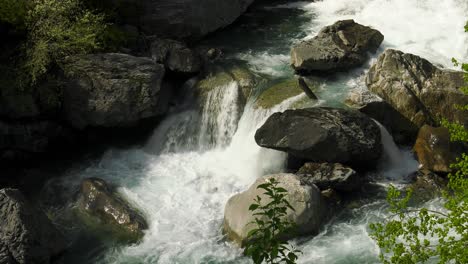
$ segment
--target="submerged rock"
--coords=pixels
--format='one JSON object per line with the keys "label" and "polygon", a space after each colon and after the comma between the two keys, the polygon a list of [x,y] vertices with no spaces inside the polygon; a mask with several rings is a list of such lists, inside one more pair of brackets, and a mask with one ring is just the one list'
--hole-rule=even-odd
{"label": "submerged rock", "polygon": [[1,189],[0,195],[0,263],[18,263],[22,264],[33,263],[43,264],[44,263],[50,263],[52,258],[63,252],[66,248],[66,244],[62,235],[49,220],[45,214],[30,204],[22,194],[17,189]]}
{"label": "submerged rock", "polygon": [[464,86],[463,72],[439,69],[428,61],[415,55],[404,53],[400,51],[389,49],[379,56],[378,60],[370,69],[366,78],[366,83],[370,91],[374,92],[387,102],[413,124],[415,131],[426,124],[434,126],[438,124],[439,118],[445,118],[451,121],[457,121],[464,125],[468,124],[468,115],[462,110],[456,108],[455,105],[464,105],[468,104],[468,96],[463,93],[460,88]]}
{"label": "submerged rock", "polygon": [[301,42],[293,47],[291,53],[291,64],[294,69],[299,72],[326,72],[343,70],[347,70],[362,65],[368,58],[368,52],[376,52],[385,37],[377,30],[355,23],[354,20],[343,20],[322,29],[317,36],[312,39]]}
{"label": "submerged rock", "polygon": [[183,43],[178,41],[166,39],[156,39],[151,45],[151,56],[155,61],[164,65],[166,69],[172,72],[186,74],[194,74],[200,71],[202,64],[201,59],[198,54],[189,48]]}
{"label": "submerged rock", "polygon": [[63,105],[66,118],[75,128],[98,127],[127,127],[136,125],[141,120],[162,115],[167,111],[170,91],[163,90],[162,81],[165,71],[163,66],[154,62],[150,58],[136,57],[124,54],[110,53],[108,54],[92,54],[80,56],[69,57],[63,65],[64,70],[68,79],[64,89],[64,100]]}
{"label": "submerged rock", "polygon": [[257,186],[264,183],[270,178],[274,178],[280,182],[279,186],[285,188],[288,192],[287,200],[291,204],[295,211],[288,209],[287,214],[287,219],[297,225],[296,235],[302,235],[317,234],[327,218],[327,207],[319,189],[314,185],[306,185],[302,183],[299,176],[292,174],[275,174],[260,178],[247,190],[230,198],[226,204],[224,218],[224,230],[228,237],[242,246],[246,241],[248,232],[256,226],[251,222],[255,219],[251,211],[248,210],[250,205],[254,203],[254,199],[257,195],[261,197],[263,201],[268,201],[268,198],[263,194],[264,190],[257,189]]}
{"label": "submerged rock", "polygon": [[104,180],[96,178],[90,178],[84,180],[81,184],[80,194],[77,202],[79,209],[94,217],[98,218],[102,224],[114,226],[128,233],[128,237],[133,240],[137,240],[143,236],[143,230],[147,229],[148,225],[143,217],[117,194],[113,187],[106,183]]}
{"label": "submerged rock", "polygon": [[447,128],[443,127],[438,127],[438,128],[425,125],[419,131],[418,137],[414,146],[414,150],[417,156],[419,162],[423,168],[438,173],[447,173],[451,172],[450,164],[452,164],[456,162],[457,157],[460,157],[464,150],[463,146],[459,143],[450,141],[450,134]]}
{"label": "submerged rock", "polygon": [[297,172],[296,174],[300,176],[302,181],[306,182],[309,184],[314,184],[321,190],[333,189],[340,191],[353,191],[359,188],[361,181],[359,176],[356,171],[351,168],[338,163],[312,163],[308,162],[303,165]]}
{"label": "submerged rock", "polygon": [[379,159],[382,153],[382,149],[380,129],[374,121],[365,115],[357,111],[339,109],[324,107],[318,108],[311,108],[292,110],[288,110],[282,113],[275,113],[269,117],[263,126],[258,129],[255,135],[255,139],[258,145],[264,147],[287,152],[295,157],[310,161],[363,165],[370,165]]}

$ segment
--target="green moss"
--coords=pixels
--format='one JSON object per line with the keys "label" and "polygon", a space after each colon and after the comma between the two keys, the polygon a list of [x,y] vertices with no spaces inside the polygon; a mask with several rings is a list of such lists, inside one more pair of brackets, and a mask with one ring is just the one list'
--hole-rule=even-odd
{"label": "green moss", "polygon": [[260,94],[255,103],[256,107],[267,109],[272,107],[284,101],[285,100],[303,93],[302,89],[300,88],[297,79],[288,79],[288,80],[278,83],[272,86]]}

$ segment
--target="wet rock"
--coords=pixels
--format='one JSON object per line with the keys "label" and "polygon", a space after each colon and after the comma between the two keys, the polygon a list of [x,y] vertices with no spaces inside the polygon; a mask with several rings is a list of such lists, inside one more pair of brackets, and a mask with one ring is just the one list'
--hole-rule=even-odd
{"label": "wet rock", "polygon": [[[255,106],[258,108],[269,109],[277,105],[286,100],[299,95],[304,92],[299,83],[297,79],[291,78],[293,79],[288,79],[275,84],[268,88],[263,91],[255,101]],[[304,98],[304,102],[300,102],[303,103],[309,102],[313,101],[309,98]]]}
{"label": "wet rock", "polygon": [[151,55],[154,60],[159,63],[165,65],[166,69],[172,72],[184,74],[193,74],[198,73],[201,69],[202,64],[201,59],[198,54],[189,48],[183,43],[178,41],[166,39],[156,39],[151,45]]}
{"label": "wet rock", "polygon": [[197,94],[201,105],[204,105],[209,95],[209,93],[220,87],[224,87],[234,82],[236,83],[239,89],[238,98],[240,113],[242,111],[248,99],[252,94],[254,88],[261,84],[264,80],[262,77],[250,71],[248,68],[240,66],[229,66],[227,67],[217,67],[209,69],[205,77],[200,80],[196,83],[195,88]]}
{"label": "wet rock", "polygon": [[50,263],[52,258],[58,255],[64,251],[66,247],[65,241],[61,234],[50,221],[43,212],[32,206],[18,190],[14,189],[1,189],[0,194],[0,263],[36,263],[40,264],[45,263]]}
{"label": "wet rock", "polygon": [[460,88],[464,86],[463,73],[449,70],[443,70],[436,67],[428,61],[415,55],[404,53],[400,51],[389,49],[379,56],[378,60],[370,69],[366,78],[366,83],[370,91],[375,93],[387,102],[405,118],[411,122],[416,129],[421,127],[426,124],[434,126],[437,125],[440,118],[445,118],[451,121],[457,121],[464,125],[468,124],[468,116],[465,112],[454,107],[456,105],[464,105],[468,104],[468,96],[463,93]]}
{"label": "wet rock", "polygon": [[258,129],[255,135],[255,139],[258,145],[264,147],[286,152],[291,155],[308,161],[321,162],[340,163],[354,165],[369,165],[378,160],[382,153],[382,148],[380,130],[376,123],[371,119],[358,111],[339,109],[324,107],[292,110],[288,110],[282,113],[275,113],[269,117],[263,126]]}
{"label": "wet rock", "polygon": [[248,209],[250,205],[254,202],[254,199],[258,194],[264,201],[269,199],[262,193],[265,191],[257,189],[257,186],[265,182],[269,179],[273,177],[281,183],[278,185],[284,188],[288,191],[288,201],[296,211],[288,209],[287,214],[287,219],[297,225],[296,235],[302,235],[317,234],[327,218],[327,209],[325,201],[317,187],[313,185],[306,185],[301,182],[300,177],[293,174],[275,174],[260,178],[247,190],[230,198],[226,204],[224,218],[224,230],[228,238],[242,245],[246,242],[248,232],[256,226],[252,222],[255,218]]}
{"label": "wet rock", "polygon": [[315,184],[320,190],[333,189],[339,191],[354,191],[360,187],[361,179],[357,173],[351,168],[338,163],[312,163],[308,162],[301,167],[296,173],[296,174],[300,176],[302,181],[306,182],[308,184]]}
{"label": "wet rock", "polygon": [[80,191],[77,203],[80,210],[98,219],[103,224],[115,227],[127,233],[129,238],[133,240],[137,240],[143,236],[143,230],[147,229],[148,225],[143,217],[125,201],[119,196],[115,189],[103,180],[98,178],[90,178],[82,181]]}
{"label": "wet rock", "polygon": [[451,172],[450,164],[456,163],[456,158],[461,156],[461,155],[466,149],[459,143],[450,141],[450,134],[447,128],[441,127],[433,127],[426,125],[419,130],[417,139],[414,148],[416,154],[419,162],[423,168],[438,173],[447,173]]}
{"label": "wet rock", "polygon": [[447,180],[441,177],[435,173],[430,171],[426,169],[421,169],[415,173],[414,178],[414,182],[409,186],[413,191],[413,193],[410,202],[414,204],[419,204],[441,196],[442,192],[445,188],[447,184]]}
{"label": "wet rock", "polygon": [[293,47],[291,53],[291,64],[294,69],[299,72],[326,72],[346,70],[362,65],[368,58],[368,52],[375,53],[385,37],[379,31],[356,23],[352,20],[343,20],[322,29],[317,36],[312,39],[301,42]]}
{"label": "wet rock", "polygon": [[153,118],[163,114],[167,111],[170,91],[163,90],[162,81],[165,71],[163,66],[154,62],[150,58],[136,57],[124,54],[111,53],[107,54],[92,54],[80,56],[69,57],[63,65],[64,70],[68,78],[68,82],[64,89],[64,107],[66,119],[76,128],[82,129],[88,127],[130,127],[147,118]]}
{"label": "wet rock", "polygon": [[395,142],[398,144],[410,145],[414,143],[418,131],[418,127],[414,124],[391,105],[373,93],[367,90],[353,90],[348,96],[345,102],[347,105],[358,110],[382,124],[389,132],[392,136]]}

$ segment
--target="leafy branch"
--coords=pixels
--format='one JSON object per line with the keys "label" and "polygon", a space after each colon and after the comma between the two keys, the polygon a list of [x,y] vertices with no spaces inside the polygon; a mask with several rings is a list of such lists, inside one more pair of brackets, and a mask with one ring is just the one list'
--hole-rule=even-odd
{"label": "leafy branch", "polygon": [[296,249],[285,240],[286,234],[295,230],[295,225],[287,219],[287,213],[288,209],[295,211],[286,198],[288,194],[287,190],[279,186],[279,182],[274,178],[268,178],[266,183],[258,185],[256,189],[262,189],[265,196],[269,199],[265,199],[266,204],[262,204],[262,199],[259,195],[254,199],[254,203],[250,205],[249,210],[253,212],[256,219],[250,223],[256,227],[247,234],[247,243],[244,251],[245,255],[250,256],[255,264],[260,264],[264,262],[271,264],[282,263],[292,264],[296,262],[301,251]]}

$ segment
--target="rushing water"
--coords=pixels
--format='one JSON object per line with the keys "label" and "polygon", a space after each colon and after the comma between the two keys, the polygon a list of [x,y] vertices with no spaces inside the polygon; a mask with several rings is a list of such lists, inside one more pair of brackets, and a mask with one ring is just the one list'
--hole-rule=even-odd
{"label": "rushing water", "polygon": [[[200,109],[190,108],[174,113],[160,124],[144,148],[125,150],[110,150],[99,160],[69,172],[67,185],[74,185],[85,177],[101,177],[120,186],[119,191],[141,210],[150,224],[141,243],[128,246],[107,245],[91,252],[85,244],[89,241],[75,242],[88,250],[68,256],[76,263],[248,263],[238,248],[225,240],[221,230],[224,206],[229,197],[244,190],[260,176],[284,170],[285,157],[282,153],[258,147],[254,140],[254,132],[273,112],[285,110],[305,95],[292,98],[269,110],[255,109],[251,99],[244,108],[238,106],[239,86],[234,82],[212,89]],[[251,69],[274,78],[293,75],[288,66],[290,44],[313,35],[322,27],[340,19],[350,18],[380,30],[385,36],[384,48],[395,48],[420,55],[445,67],[451,67],[451,56],[467,60],[467,38],[463,32],[463,25],[467,18],[468,4],[466,0],[326,0],[314,2],[297,2],[275,6],[257,7],[241,19],[240,24],[214,37],[206,43],[227,47],[227,55],[247,62]],[[300,263],[377,263],[378,249],[368,234],[367,223],[382,219],[382,198],[364,199],[357,206],[346,209],[324,228],[323,232],[317,236],[298,239],[293,241],[304,253],[300,258]],[[409,151],[397,147],[384,128],[382,134],[385,150],[385,156],[374,178],[381,183],[398,182],[417,169],[417,163]],[[367,65],[360,69],[326,79],[320,79],[319,97],[328,105],[339,105],[350,89],[362,88]],[[264,24],[255,24],[255,13],[264,18],[278,17]]]}

